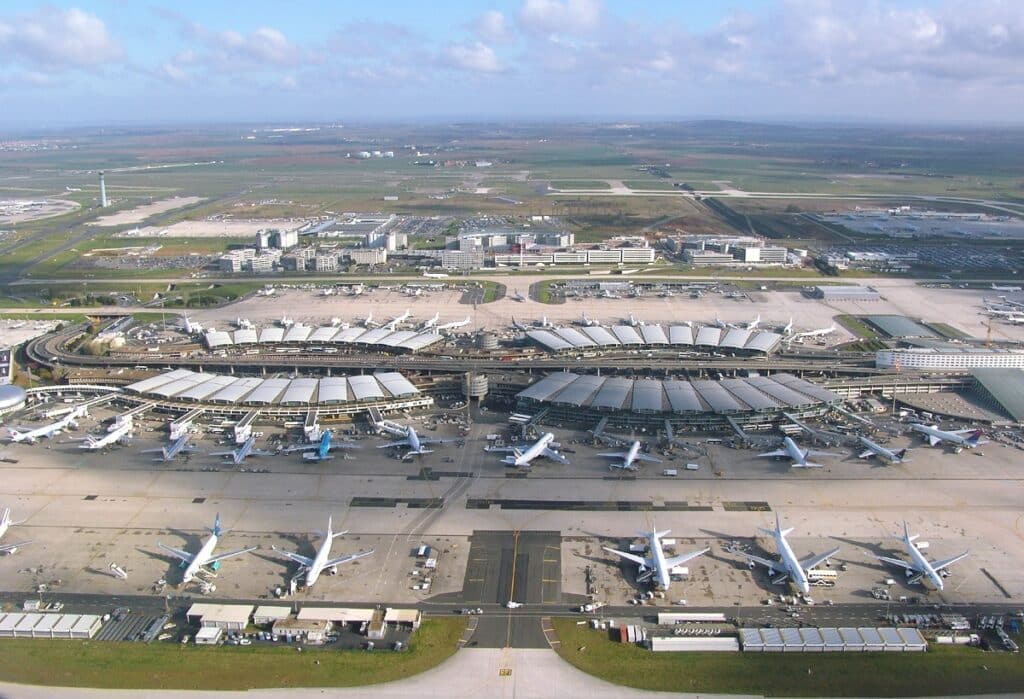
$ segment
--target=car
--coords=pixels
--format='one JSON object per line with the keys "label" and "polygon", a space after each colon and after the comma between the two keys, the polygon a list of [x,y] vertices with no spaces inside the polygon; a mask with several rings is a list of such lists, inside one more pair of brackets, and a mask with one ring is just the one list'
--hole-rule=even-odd
{"label": "car", "polygon": [[239,644],[243,646],[247,646],[252,645],[252,641],[246,638],[243,638],[238,641],[238,645]]}

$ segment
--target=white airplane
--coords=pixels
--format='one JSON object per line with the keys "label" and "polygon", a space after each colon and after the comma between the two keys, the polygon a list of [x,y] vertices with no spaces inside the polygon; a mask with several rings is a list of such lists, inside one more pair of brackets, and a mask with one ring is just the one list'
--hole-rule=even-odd
{"label": "white airplane", "polygon": [[991,286],[992,290],[1004,292],[1018,292],[1022,291],[1022,286],[1002,286],[992,283]]}
{"label": "white airplane", "polygon": [[365,290],[364,284],[358,284],[349,288],[349,295],[356,296],[362,295]]}
{"label": "white airplane", "polygon": [[33,445],[40,438],[48,438],[57,435],[69,428],[78,427],[73,414],[69,414],[53,423],[37,428],[25,430],[21,430],[11,427],[8,428],[9,438],[10,443],[16,443],[27,442]]}
{"label": "white airplane", "polygon": [[400,458],[404,461],[418,455],[433,453],[432,449],[426,449],[424,445],[450,443],[457,440],[420,437],[412,426],[396,429],[382,424],[379,428],[401,438],[399,440],[386,443],[377,447],[382,449],[408,446],[408,451]]}
{"label": "white airplane", "polygon": [[671,575],[673,569],[709,551],[710,547],[677,556],[666,558],[663,549],[661,539],[669,534],[672,530],[637,532],[647,539],[649,554],[645,557],[621,551],[607,547],[601,547],[606,551],[640,565],[638,582],[653,580],[656,588],[662,590],[667,590],[671,583]]}
{"label": "white airplane", "polygon": [[592,327],[600,325],[599,321],[593,320],[587,317],[585,312],[583,312],[579,321],[581,326],[588,327]]}
{"label": "white airplane", "polygon": [[502,461],[507,465],[522,468],[529,468],[531,463],[534,459],[542,457],[551,459],[567,465],[569,461],[556,450],[559,445],[554,439],[554,435],[549,432],[544,434],[533,444],[524,450],[521,450],[517,447],[499,447],[489,448],[488,451],[497,452],[511,452],[512,455],[504,457]]}
{"label": "white airplane", "polygon": [[829,326],[824,328],[794,334],[790,339],[822,337],[836,332],[837,328],[837,324],[833,323]]}
{"label": "white airplane", "polygon": [[373,313],[371,310],[363,321],[363,325],[366,327],[372,327],[378,325],[378,324],[374,322],[373,317]]}
{"label": "white airplane", "polygon": [[879,560],[895,566],[904,568],[911,585],[925,578],[929,579],[938,591],[945,589],[941,574],[944,569],[966,557],[969,553],[968,551],[947,559],[931,562],[921,553],[922,549],[927,548],[927,543],[914,544],[919,535],[910,535],[908,525],[904,520],[904,532],[902,540],[905,550],[911,560],[908,562],[901,559],[875,555]]}
{"label": "white airplane", "polygon": [[761,317],[759,313],[756,318],[745,326],[747,330],[754,330],[758,328],[761,322]]}
{"label": "white airplane", "polygon": [[336,294],[336,288],[332,286],[322,287],[320,295],[326,297],[332,296]]}
{"label": "white airplane", "polygon": [[512,297],[514,301],[520,302],[524,302],[527,300],[517,288]]}
{"label": "white airplane", "polygon": [[200,449],[187,445],[190,439],[190,435],[186,433],[170,443],[168,446],[157,449],[150,449],[144,450],[140,453],[160,453],[162,458],[154,459],[154,461],[161,461],[166,462],[173,461],[179,454],[196,452]]}
{"label": "white airplane", "polygon": [[305,588],[311,588],[325,569],[330,569],[335,575],[337,566],[357,560],[373,554],[374,550],[372,549],[354,554],[349,554],[331,559],[330,555],[333,539],[348,533],[347,531],[332,532],[332,518],[329,517],[327,530],[323,532],[316,532],[321,539],[321,543],[312,559],[299,554],[272,547],[273,550],[277,552],[300,565],[300,572],[305,572]]}
{"label": "white airplane", "polygon": [[630,326],[635,327],[641,326],[645,325],[645,321],[638,319],[630,312],[628,320]]}
{"label": "white airplane", "polygon": [[97,438],[92,435],[86,435],[83,444],[79,445],[80,449],[98,450],[103,449],[116,443],[127,443],[131,438],[131,433],[133,429],[133,422],[130,420],[125,422]]}
{"label": "white airplane", "polygon": [[543,328],[550,328],[555,325],[548,320],[546,315],[543,315],[538,323],[539,326]]}
{"label": "white airplane", "polygon": [[267,451],[255,448],[256,435],[248,437],[239,447],[233,450],[216,452],[210,453],[210,456],[220,456],[231,459],[234,465],[242,464],[248,456],[269,456],[273,454]]}
{"label": "white airplane", "polygon": [[279,321],[280,326],[284,328],[291,328],[294,324],[294,320],[287,317],[284,313]]}
{"label": "white airplane", "polygon": [[254,324],[246,318],[236,317],[234,324],[240,329],[254,329]]}
{"label": "white airplane", "polygon": [[[4,507],[0,519],[0,538],[1,540],[11,526],[21,525],[25,520],[15,521],[11,520],[11,509],[8,507]],[[11,555],[15,553],[22,547],[32,542],[29,540],[20,542],[0,545],[0,553]]]}
{"label": "white airplane", "polygon": [[214,556],[213,553],[220,538],[227,530],[221,530],[219,512],[216,517],[212,528],[208,529],[211,535],[202,545],[197,553],[193,554],[156,542],[159,548],[168,552],[180,559],[185,567],[181,584],[186,585],[198,576],[213,573],[214,577],[219,567],[219,561],[255,550],[258,546],[253,546]]}
{"label": "white airplane", "polygon": [[982,431],[974,429],[969,429],[953,431],[945,431],[938,429],[938,425],[927,425],[919,423],[910,424],[910,429],[923,435],[933,448],[944,441],[955,445],[958,451],[964,448],[971,449],[988,442],[981,440]]}
{"label": "white airplane", "polygon": [[759,454],[758,457],[771,457],[776,458],[787,457],[792,459],[791,468],[822,468],[821,464],[810,462],[806,458],[813,456],[839,456],[839,454],[808,449],[800,449],[790,437],[786,436],[783,441],[783,448],[769,452]]}
{"label": "white airplane", "polygon": [[641,441],[633,441],[627,452],[603,453],[599,453],[597,456],[621,459],[621,463],[613,463],[609,468],[633,471],[637,470],[636,461],[644,461],[657,463],[661,463],[661,460],[641,452]]}
{"label": "white airplane", "polygon": [[603,289],[601,293],[599,298],[610,299],[617,299],[621,298],[618,295],[607,289]]}
{"label": "white airplane", "polygon": [[791,334],[793,330],[794,325],[794,321],[792,317],[791,317],[788,323],[781,329],[781,333],[783,336],[787,336]]}
{"label": "white airplane", "polygon": [[1024,316],[1016,315],[1009,315],[1002,318],[1003,322],[1006,322],[1015,325],[1024,324]]}
{"label": "white airplane", "polygon": [[421,325],[420,330],[426,330],[435,327],[440,319],[438,311],[432,318],[428,319]]}
{"label": "white airplane", "polygon": [[289,446],[280,450],[280,453],[286,454],[302,450],[304,459],[308,461],[323,461],[333,459],[330,455],[330,451],[335,448],[348,449],[360,449],[359,445],[348,442],[336,442],[332,441],[332,432],[328,430],[322,433],[317,441],[305,444]]}
{"label": "white airplane", "polygon": [[742,551],[738,552],[750,561],[750,566],[761,564],[767,568],[769,576],[774,576],[776,572],[782,573],[781,576],[772,580],[772,584],[779,584],[788,577],[803,594],[808,594],[810,589],[808,572],[829,559],[840,551],[838,547],[825,553],[809,556],[803,559],[797,559],[785,537],[793,531],[792,527],[782,530],[778,513],[776,513],[776,527],[773,531],[759,527],[759,531],[774,538],[780,561],[773,561]]}
{"label": "white airplane", "polygon": [[383,327],[394,330],[397,326],[397,325],[403,322],[412,316],[408,308],[405,312],[397,316],[384,325]]}
{"label": "white airplane", "polygon": [[441,331],[458,329],[469,325],[471,321],[470,315],[461,321],[454,321],[437,326],[435,329],[440,332]]}
{"label": "white airplane", "polygon": [[187,313],[182,316],[182,328],[186,334],[202,333],[204,327],[202,324],[189,320]]}
{"label": "white airplane", "polygon": [[909,459],[905,458],[909,450],[905,448],[895,452],[882,446],[863,436],[858,436],[858,440],[866,449],[857,456],[862,459],[877,456],[886,459],[891,463],[898,464],[906,463]]}

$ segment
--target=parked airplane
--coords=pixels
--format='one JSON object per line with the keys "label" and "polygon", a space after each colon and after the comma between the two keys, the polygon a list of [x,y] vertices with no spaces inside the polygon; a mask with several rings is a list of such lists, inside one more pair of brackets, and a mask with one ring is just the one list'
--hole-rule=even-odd
{"label": "parked airplane", "polygon": [[1010,315],[1002,318],[1003,322],[1009,323],[1013,325],[1024,324],[1024,316],[1018,315]]}
{"label": "parked airplane", "polygon": [[793,332],[794,323],[792,316],[789,321],[781,330],[781,334],[784,336],[788,336]]}
{"label": "parked airplane", "polygon": [[537,324],[543,328],[549,328],[554,326],[554,324],[548,320],[547,315],[543,315]]}
{"label": "parked airplane", "polygon": [[23,430],[11,427],[8,428],[9,437],[9,441],[13,443],[27,442],[33,445],[40,438],[48,438],[56,435],[70,428],[77,427],[77,423],[74,418],[73,414],[69,414],[53,423],[36,428]]}
{"label": "parked airplane", "polygon": [[330,569],[335,575],[337,566],[374,554],[374,549],[353,554],[344,555],[331,559],[330,555],[333,539],[348,533],[347,531],[332,532],[332,518],[329,517],[327,530],[323,532],[316,532],[321,539],[321,543],[312,559],[299,554],[272,547],[272,549],[300,565],[300,571],[305,573],[305,588],[311,588],[325,569]]}
{"label": "parked airplane", "polygon": [[[1,540],[11,526],[21,525],[25,521],[13,521],[11,517],[11,509],[8,507],[4,507],[0,519],[0,538]],[[11,555],[15,553],[22,547],[32,542],[29,540],[20,542],[0,545],[0,553]]]}
{"label": "parked airplane", "polygon": [[321,461],[333,459],[329,452],[334,448],[347,449],[360,449],[359,445],[347,442],[332,442],[332,434],[330,430],[326,430],[321,435],[318,441],[304,444],[286,447],[280,451],[286,454],[301,451],[304,459],[308,461]]}
{"label": "parked airplane", "polygon": [[931,562],[921,553],[922,548],[927,548],[927,543],[917,544],[913,543],[920,535],[910,535],[908,524],[904,521],[904,531],[902,542],[910,561],[884,556],[875,556],[881,561],[905,569],[909,584],[913,584],[926,578],[940,591],[944,590],[944,585],[941,574],[944,569],[966,557],[969,553],[968,551],[947,559]]}
{"label": "parked airplane", "polygon": [[375,326],[380,324],[374,322],[373,317],[373,313],[371,310],[363,321],[363,325],[366,327],[370,327]]}
{"label": "parked airplane", "polygon": [[157,449],[150,449],[144,450],[140,453],[157,453],[161,454],[161,458],[153,460],[167,462],[172,461],[180,454],[200,451],[198,448],[187,446],[191,435],[186,433],[170,443],[168,446]]}
{"label": "parked airplane", "polygon": [[905,448],[894,452],[882,446],[863,436],[858,436],[859,442],[867,448],[857,456],[862,459],[877,456],[886,459],[891,463],[898,464],[906,463],[909,459],[905,458],[909,450]]}
{"label": "parked airplane", "polygon": [[103,449],[116,443],[127,443],[131,438],[131,433],[133,429],[133,422],[129,420],[125,422],[97,438],[92,435],[87,434],[79,448],[93,450],[98,450]]}
{"label": "parked airplane", "polygon": [[709,551],[710,547],[680,555],[666,558],[664,552],[661,539],[669,534],[671,530],[655,531],[637,532],[648,540],[648,553],[646,557],[633,554],[606,547],[601,547],[606,551],[637,564],[641,567],[636,581],[653,580],[656,588],[662,590],[667,590],[671,583],[672,570],[677,567]]}
{"label": "parked airplane", "polygon": [[504,457],[502,461],[507,465],[522,468],[528,468],[534,459],[542,457],[551,459],[567,465],[569,461],[556,450],[559,445],[554,439],[554,435],[549,432],[543,435],[533,444],[524,450],[514,447],[499,447],[489,448],[488,451],[499,452],[511,452],[512,455]]}
{"label": "parked airplane", "polygon": [[525,332],[529,330],[529,328],[517,322],[513,315],[511,321],[513,328],[517,330]]}
{"label": "parked airplane", "polygon": [[661,460],[641,452],[641,441],[633,441],[627,452],[599,453],[597,456],[621,459],[621,463],[615,463],[611,464],[610,468],[634,471],[638,468],[636,464],[637,461],[644,461],[657,463],[661,463]]}
{"label": "parked airplane", "polygon": [[403,461],[415,456],[433,453],[433,450],[424,448],[426,445],[451,443],[457,440],[450,439],[426,438],[419,436],[415,429],[411,426],[395,428],[381,423],[379,428],[401,439],[377,446],[382,449],[407,446],[408,450],[402,457]]}
{"label": "parked airplane", "polygon": [[213,554],[220,537],[227,531],[221,529],[219,512],[216,517],[212,528],[208,529],[211,535],[202,545],[198,552],[193,554],[157,542],[158,548],[168,552],[180,559],[185,568],[182,579],[182,584],[186,585],[198,576],[203,576],[211,574],[215,577],[220,561],[232,557],[255,550],[258,546],[251,546],[215,556]]}
{"label": "parked airplane", "polygon": [[600,325],[599,321],[593,320],[587,317],[585,312],[581,313],[581,318],[579,322],[581,326],[588,327],[592,327]]}
{"label": "parked airplane", "polygon": [[759,313],[756,318],[745,326],[747,330],[754,330],[758,328],[761,322],[761,317]]}
{"label": "parked airplane", "polygon": [[216,452],[210,453],[210,456],[220,456],[231,459],[234,465],[242,464],[248,456],[269,456],[273,454],[267,451],[255,448],[256,435],[252,435],[247,438],[239,447],[233,450]]}
{"label": "parked airplane", "polygon": [[286,314],[282,314],[282,316],[279,322],[280,326],[284,328],[290,328],[295,324],[293,319],[288,318]]}
{"label": "parked airplane", "polygon": [[630,312],[628,319],[629,325],[633,327],[636,327],[645,325],[645,321],[638,319]]}
{"label": "parked airplane", "polygon": [[520,302],[524,302],[527,300],[517,288],[512,297],[514,301]]}
{"label": "parked airplane", "polygon": [[426,330],[435,327],[440,319],[439,312],[436,312],[432,318],[428,319],[421,325],[420,330]]}
{"label": "parked airplane", "polygon": [[811,456],[839,456],[839,454],[808,449],[800,449],[790,437],[786,436],[783,440],[783,448],[769,452],[759,454],[758,457],[772,457],[776,458],[787,457],[792,459],[791,468],[822,468],[821,464],[810,462],[806,459]]}
{"label": "parked airplane", "polygon": [[455,321],[440,325],[435,328],[439,333],[441,331],[458,329],[469,325],[471,321],[470,315],[461,321]]}
{"label": "parked airplane", "polygon": [[994,290],[1004,292],[1021,292],[1023,288],[1020,286],[1002,286],[992,283],[990,287]]}
{"label": "parked airplane", "polygon": [[349,295],[356,296],[362,295],[365,290],[364,284],[357,284],[349,288]]}
{"label": "parked airplane", "polygon": [[780,561],[775,561],[767,559],[742,551],[737,552],[750,561],[751,568],[756,564],[764,565],[768,570],[769,576],[773,576],[778,572],[781,576],[772,580],[772,584],[779,584],[788,577],[803,594],[809,594],[810,584],[808,575],[812,570],[832,557],[841,549],[837,548],[822,554],[809,556],[803,559],[797,559],[786,538],[793,530],[792,528],[782,529],[778,512],[776,515],[776,526],[774,530],[757,528],[763,533],[774,538]]}
{"label": "parked airplane", "polygon": [[974,429],[968,429],[953,431],[945,431],[938,429],[938,425],[927,425],[919,423],[911,423],[910,429],[923,435],[933,447],[944,441],[954,444],[958,451],[964,448],[971,449],[988,442],[981,440],[982,431]]}
{"label": "parked airplane", "polygon": [[412,316],[408,308],[405,312],[399,315],[392,319],[382,327],[394,330],[397,326],[399,324],[409,319]]}
{"label": "parked airplane", "polygon": [[790,339],[803,339],[827,336],[837,331],[837,324],[833,323],[831,325],[825,328],[817,329],[794,334]]}

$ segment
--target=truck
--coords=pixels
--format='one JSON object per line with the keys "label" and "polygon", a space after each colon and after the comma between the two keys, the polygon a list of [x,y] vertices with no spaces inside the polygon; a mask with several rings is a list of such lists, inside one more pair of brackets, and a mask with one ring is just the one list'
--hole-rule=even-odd
{"label": "truck", "polygon": [[606,603],[598,601],[588,603],[580,606],[578,610],[581,613],[591,613],[596,611],[605,606],[606,606]]}

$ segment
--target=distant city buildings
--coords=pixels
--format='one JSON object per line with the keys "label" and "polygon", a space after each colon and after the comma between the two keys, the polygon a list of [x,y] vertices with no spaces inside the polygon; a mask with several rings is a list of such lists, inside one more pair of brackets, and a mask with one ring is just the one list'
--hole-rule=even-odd
{"label": "distant city buildings", "polygon": [[784,247],[767,245],[763,239],[755,236],[710,236],[688,235],[686,236],[675,236],[665,239],[664,244],[671,252],[682,257],[685,261],[695,266],[764,265],[782,265],[799,262],[799,257]]}

